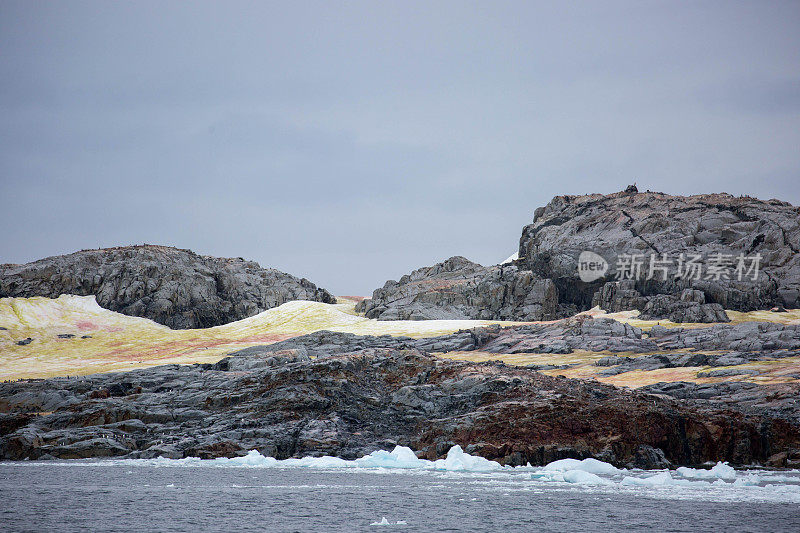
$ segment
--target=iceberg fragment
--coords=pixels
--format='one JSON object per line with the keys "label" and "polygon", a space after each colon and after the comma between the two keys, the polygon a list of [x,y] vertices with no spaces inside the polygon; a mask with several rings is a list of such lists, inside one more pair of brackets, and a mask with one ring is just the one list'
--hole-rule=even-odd
{"label": "iceberg fragment", "polygon": [[648,477],[637,477],[627,476],[623,478],[620,484],[624,486],[662,486],[673,485],[675,481],[672,477],[670,473],[665,471]]}
{"label": "iceberg fragment", "polygon": [[402,520],[398,520],[398,521],[393,523],[393,522],[387,520],[386,516],[382,517],[381,521],[375,522],[373,522],[369,525],[374,526],[379,526],[400,525],[407,525],[407,522]]}
{"label": "iceberg fragment", "polygon": [[564,459],[551,462],[543,468],[549,471],[558,471],[565,472],[571,470],[579,470],[585,472],[596,474],[617,474],[622,472],[621,470],[608,463],[591,458],[582,460],[572,459]]}
{"label": "iceberg fragment", "polygon": [[429,461],[420,460],[410,448],[402,446],[397,446],[390,452],[383,450],[377,450],[364,457],[355,460],[358,466],[365,467],[400,468],[405,469],[424,468]]}
{"label": "iceberg fragment", "polygon": [[697,469],[686,467],[679,467],[675,472],[682,477],[692,479],[709,479],[734,480],[736,479],[736,473],[735,469],[726,463],[718,462],[715,466],[708,470],[702,469]]}
{"label": "iceberg fragment", "polygon": [[569,483],[589,485],[597,485],[610,483],[610,481],[604,479],[595,474],[581,470],[569,470],[563,474],[563,480]]}
{"label": "iceberg fragment", "polygon": [[488,472],[503,469],[502,465],[494,461],[491,461],[479,456],[475,456],[465,453],[460,445],[455,445],[449,450],[445,459],[440,459],[433,462],[434,468],[438,470],[481,472]]}

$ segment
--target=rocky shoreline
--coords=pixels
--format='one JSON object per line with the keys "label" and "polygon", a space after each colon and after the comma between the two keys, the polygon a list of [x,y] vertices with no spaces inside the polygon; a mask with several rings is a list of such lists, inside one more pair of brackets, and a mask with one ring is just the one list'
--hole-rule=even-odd
{"label": "rocky shoreline", "polygon": [[780,386],[726,383],[703,387],[672,383],[631,391],[592,381],[568,379],[495,362],[475,363],[442,359],[432,354],[456,350],[530,350],[559,331],[567,348],[575,338],[587,345],[605,339],[602,350],[661,349],[692,344],[697,355],[675,354],[656,359],[616,357],[608,368],[645,361],[649,364],[680,364],[680,358],[704,356],[703,349],[743,349],[772,341],[772,351],[796,353],[800,342],[799,327],[749,323],[702,329],[664,330],[643,339],[640,331],[609,319],[572,319],[551,325],[477,329],[429,339],[362,336],[321,332],[234,353],[215,364],[187,366],[171,365],[124,373],[0,383],[0,458],[5,460],[115,456],[138,457],[213,457],[241,455],[252,449],[277,458],[328,455],[352,458],[399,444],[413,448],[421,458],[437,459],[457,443],[470,453],[507,464],[545,464],[556,459],[593,457],[620,466],[651,468],[721,461],[742,465],[800,466],[800,408],[797,383]]}

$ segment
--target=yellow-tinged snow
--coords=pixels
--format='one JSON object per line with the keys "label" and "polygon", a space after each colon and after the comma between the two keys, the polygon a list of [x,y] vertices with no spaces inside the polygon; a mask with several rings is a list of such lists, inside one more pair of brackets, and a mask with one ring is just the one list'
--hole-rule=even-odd
{"label": "yellow-tinged snow", "polygon": [[[447,334],[456,331],[500,322],[469,320],[402,321],[378,321],[359,316],[354,311],[354,302],[348,299],[334,305],[305,301],[293,301],[242,320],[208,329],[174,330],[147,319],[128,316],[101,308],[92,296],[63,295],[58,298],[0,298],[0,326],[7,329],[0,329],[0,379],[10,379],[78,375],[175,363],[215,362],[230,352],[254,345],[267,344],[320,330],[326,330],[359,334],[427,337]],[[20,346],[17,342],[31,337],[32,343]],[[59,338],[60,333],[75,335],[67,339]]]}
{"label": "yellow-tinged snow", "polygon": [[[603,316],[638,327],[646,332],[655,325],[662,325],[668,328],[701,328],[715,325],[706,323],[677,323],[667,320],[644,320],[638,319],[639,311],[635,310],[610,313],[596,307],[580,314],[591,315],[595,317]],[[767,310],[744,312],[725,310],[732,324],[755,321],[760,322],[772,322],[787,325],[800,324],[800,309],[794,309],[783,312],[775,312]]]}
{"label": "yellow-tinged snow", "polygon": [[[0,298],[0,329],[0,356],[0,380],[88,374],[169,364],[214,363],[232,351],[255,345],[267,344],[320,330],[326,330],[359,334],[428,337],[491,324],[511,325],[523,323],[468,320],[383,321],[367,319],[354,313],[355,301],[344,299],[334,305],[305,301],[293,301],[243,320],[207,329],[174,330],[147,319],[131,317],[101,308],[92,297],[64,295],[56,299],[40,298]],[[706,368],[663,369],[655,371],[638,371],[607,377],[596,375],[600,369],[592,363],[608,353],[579,351],[571,354],[492,354],[484,352],[455,352],[443,355],[448,358],[477,361],[493,359],[516,365],[575,365],[567,369],[548,370],[543,372],[583,378],[597,378],[614,384],[635,387],[659,381],[683,380],[701,382],[722,381],[726,378],[697,378],[695,373]],[[790,358],[778,361],[767,361],[751,364],[760,375],[734,379],[760,382],[794,382],[798,360]],[[675,324],[668,321],[639,321],[637,311],[610,313],[594,309],[583,313],[594,316],[604,316],[642,328],[645,332],[657,324],[673,327],[708,327],[710,324]],[[800,309],[783,313],[760,311],[746,313],[727,311],[733,322],[752,320],[776,322],[785,324],[800,323]],[[30,344],[18,346],[17,342],[31,337]],[[58,335],[74,335],[59,339]],[[634,356],[647,354],[616,354]]]}

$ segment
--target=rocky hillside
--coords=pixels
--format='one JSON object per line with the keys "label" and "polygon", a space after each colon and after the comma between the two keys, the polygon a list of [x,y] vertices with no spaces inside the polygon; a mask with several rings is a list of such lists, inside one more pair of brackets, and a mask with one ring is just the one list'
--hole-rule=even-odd
{"label": "rocky hillside", "polygon": [[133,316],[145,317],[175,329],[200,328],[215,326],[248,317],[291,300],[309,300],[331,303],[336,299],[327,291],[310,282],[273,269],[262,269],[257,263],[239,258],[219,258],[199,255],[187,250],[162,246],[145,245],[94,250],[86,250],[67,255],[50,257],[22,265],[10,264],[0,265],[0,297],[24,297],[41,296],[53,298],[63,294],[94,295],[103,308]]}
{"label": "rocky hillside", "polygon": [[[560,196],[535,211],[533,223],[523,228],[517,259],[510,264],[482,267],[463,258],[453,258],[432,267],[418,269],[397,282],[389,281],[359,306],[369,317],[381,319],[414,318],[463,318],[539,320],[569,315],[597,306],[609,311],[639,310],[646,319],[669,319],[675,322],[728,322],[724,309],[746,311],[778,307],[800,308],[800,209],[785,202],[719,194],[684,197],[650,192],[640,193],[632,186],[626,191],[609,195]],[[579,258],[589,251],[604,265],[604,274],[585,280],[579,275]]]}
{"label": "rocky hillside", "polygon": [[372,298],[361,302],[357,308],[369,318],[384,320],[471,319],[502,320],[544,320],[556,318],[557,291],[554,284],[548,279],[542,279],[513,265],[499,265],[487,268],[458,256],[433,266],[419,269],[401,278],[398,282],[388,281],[383,288],[375,290]]}

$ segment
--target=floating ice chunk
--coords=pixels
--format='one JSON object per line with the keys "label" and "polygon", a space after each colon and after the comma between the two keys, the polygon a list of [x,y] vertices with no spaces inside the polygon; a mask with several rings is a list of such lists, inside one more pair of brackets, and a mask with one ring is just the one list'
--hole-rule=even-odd
{"label": "floating ice chunk", "polygon": [[726,463],[718,462],[709,472],[719,479],[732,480],[736,478],[736,472],[734,468],[730,466]]}
{"label": "floating ice chunk", "polygon": [[449,450],[446,458],[437,460],[433,462],[433,468],[437,470],[457,471],[486,472],[500,470],[503,468],[499,463],[465,453],[459,445],[455,445]]}
{"label": "floating ice chunk", "polygon": [[758,486],[761,481],[758,475],[750,473],[745,477],[739,477],[734,481],[733,485],[738,486]]}
{"label": "floating ice chunk", "polygon": [[266,457],[262,455],[256,450],[251,450],[245,456],[232,458],[228,459],[222,458],[218,460],[220,463],[232,466],[241,466],[258,467],[273,466],[277,465],[278,460],[272,457]]}
{"label": "floating ice chunk", "polygon": [[374,522],[369,525],[374,526],[383,526],[398,525],[402,526],[403,525],[407,525],[407,522],[402,520],[398,520],[398,521],[393,523],[393,522],[387,520],[386,517],[382,517],[382,520],[378,522]]}
{"label": "floating ice chunk", "polygon": [[718,462],[714,467],[709,470],[701,469],[697,469],[686,467],[679,467],[676,471],[681,477],[693,479],[711,479],[732,480],[736,479],[736,471],[726,463]]}
{"label": "floating ice chunk", "polygon": [[[788,471],[789,476],[782,473],[767,471],[760,471],[757,477],[758,477],[759,481],[768,482],[787,482],[800,483],[800,476],[797,471]],[[747,476],[754,476],[757,474],[750,474]]]}
{"label": "floating ice chunk", "polygon": [[669,472],[660,472],[660,473],[647,477],[637,477],[627,476],[619,483],[624,486],[666,486],[675,484],[675,481],[672,477]]}
{"label": "floating ice chunk", "polygon": [[558,460],[550,463],[544,467],[545,470],[565,472],[571,470],[578,470],[595,474],[616,474],[622,471],[608,463],[591,458],[588,458],[583,460],[569,459]]}
{"label": "floating ice chunk", "polygon": [[779,485],[771,484],[767,484],[762,488],[769,490],[781,493],[800,493],[800,485],[793,484]]}
{"label": "floating ice chunk", "polygon": [[395,468],[409,469],[424,468],[431,463],[417,458],[415,453],[409,447],[397,446],[390,452],[381,449],[354,461],[361,467],[372,467]]}
{"label": "floating ice chunk", "polygon": [[563,482],[564,478],[563,473],[558,471],[538,471],[530,474],[531,480],[544,481],[552,481]]}
{"label": "floating ice chunk", "polygon": [[348,461],[337,457],[327,456],[323,456],[321,457],[313,457],[291,458],[280,461],[278,461],[276,466],[288,466],[310,468],[337,468],[352,467],[356,466],[355,461]]}
{"label": "floating ice chunk", "polygon": [[590,485],[605,484],[609,482],[595,474],[581,470],[570,470],[563,473],[563,480],[569,483]]}

